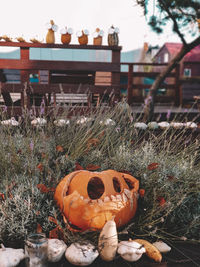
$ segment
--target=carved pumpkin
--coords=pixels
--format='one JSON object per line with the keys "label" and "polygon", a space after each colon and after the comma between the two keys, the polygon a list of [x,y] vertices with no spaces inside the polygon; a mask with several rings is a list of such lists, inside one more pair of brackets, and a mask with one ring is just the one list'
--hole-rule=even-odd
{"label": "carved pumpkin", "polygon": [[108,32],[108,45],[111,46],[117,46],[119,44],[119,40],[118,36],[119,30],[118,28],[114,28],[112,25]]}
{"label": "carved pumpkin", "polygon": [[139,186],[139,182],[137,179],[130,175],[112,170],[108,170],[100,172],[92,172],[84,170],[76,171],[64,177],[58,185],[56,189],[54,197],[60,209],[63,214],[64,218],[68,223],[68,227],[73,231],[95,230],[102,229],[106,222],[114,217],[117,227],[119,227],[129,222],[135,214],[137,207],[137,194]]}

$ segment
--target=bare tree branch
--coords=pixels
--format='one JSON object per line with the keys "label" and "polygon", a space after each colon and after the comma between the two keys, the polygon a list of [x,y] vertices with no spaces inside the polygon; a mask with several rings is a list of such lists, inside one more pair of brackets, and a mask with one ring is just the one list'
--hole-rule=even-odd
{"label": "bare tree branch", "polygon": [[183,35],[180,31],[176,20],[174,16],[171,13],[168,6],[166,5],[164,0],[160,0],[160,3],[162,7],[166,12],[170,18],[173,22],[174,26],[174,31],[177,33],[181,40],[185,47],[186,45],[187,47],[187,43]]}

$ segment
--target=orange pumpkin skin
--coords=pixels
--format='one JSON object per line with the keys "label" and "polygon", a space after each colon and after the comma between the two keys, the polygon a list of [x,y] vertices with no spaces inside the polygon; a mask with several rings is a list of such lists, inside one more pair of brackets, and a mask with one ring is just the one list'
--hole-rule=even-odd
{"label": "orange pumpkin skin", "polygon": [[62,34],[61,37],[61,42],[64,44],[69,44],[71,41],[71,34],[65,33],[67,34]]}
{"label": "orange pumpkin skin", "polygon": [[137,179],[130,175],[112,170],[108,170],[100,172],[92,172],[84,170],[76,171],[64,177],[58,185],[56,189],[54,197],[64,217],[69,224],[68,227],[73,231],[98,230],[102,229],[105,223],[114,217],[117,227],[127,224],[135,215],[137,208],[137,198],[139,186],[139,182]]}

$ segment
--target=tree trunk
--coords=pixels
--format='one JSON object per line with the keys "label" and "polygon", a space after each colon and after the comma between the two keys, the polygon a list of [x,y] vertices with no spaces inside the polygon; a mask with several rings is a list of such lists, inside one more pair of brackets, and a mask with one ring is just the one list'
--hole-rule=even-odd
{"label": "tree trunk", "polygon": [[182,49],[178,52],[176,56],[172,59],[166,67],[157,77],[151,87],[145,100],[144,110],[144,114],[143,121],[151,121],[154,113],[154,107],[155,97],[157,92],[161,85],[164,81],[167,76],[177,65],[185,55],[195,47],[200,44],[200,37],[199,37],[189,44],[185,45],[183,45]]}

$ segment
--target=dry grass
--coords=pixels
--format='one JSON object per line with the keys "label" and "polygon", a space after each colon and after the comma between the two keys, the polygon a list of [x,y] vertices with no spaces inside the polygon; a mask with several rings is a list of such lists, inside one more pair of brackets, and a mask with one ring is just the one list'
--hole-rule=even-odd
{"label": "dry grass", "polygon": [[[30,116],[25,114],[22,125],[17,127],[0,126],[0,133],[0,220],[0,241],[5,243],[23,241],[28,233],[36,231],[38,223],[47,235],[56,226],[48,217],[54,217],[64,232],[67,242],[88,238],[96,242],[97,233],[89,233],[73,234],[66,229],[61,216],[53,200],[53,193],[50,189],[45,194],[37,184],[43,184],[49,189],[54,188],[65,175],[75,170],[78,162],[84,169],[90,164],[101,166],[99,171],[107,169],[124,170],[128,171],[140,181],[140,188],[145,190],[144,196],[139,198],[139,204],[137,214],[133,220],[123,229],[119,229],[119,234],[123,235],[125,233],[131,236],[145,236],[153,239],[162,238],[171,240],[185,238],[199,241],[200,213],[200,138],[194,138],[197,130],[185,129],[179,130],[175,129],[157,130],[142,130],[134,127],[135,119],[121,108],[117,108],[102,114],[101,110],[95,114],[90,114],[91,119],[84,123],[77,124],[77,117],[72,118],[69,125],[57,128],[50,119],[44,127],[31,127],[30,122]],[[112,119],[116,124],[103,125],[101,121],[106,122],[107,119]],[[67,113],[62,115],[66,117]]]}

